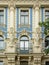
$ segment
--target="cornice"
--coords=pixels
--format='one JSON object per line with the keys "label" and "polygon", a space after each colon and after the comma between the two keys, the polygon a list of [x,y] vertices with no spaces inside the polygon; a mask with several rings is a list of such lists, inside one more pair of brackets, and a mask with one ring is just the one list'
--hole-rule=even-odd
{"label": "cornice", "polygon": [[42,53],[34,53],[33,54],[32,53],[33,57],[37,58],[36,57],[40,58],[45,55]]}
{"label": "cornice", "polygon": [[[0,0],[0,5],[4,6],[2,5],[6,6],[4,5],[9,5],[10,3],[10,6],[13,6],[13,3],[15,5],[16,3],[16,7],[18,5],[32,5],[36,4],[37,6],[37,3],[45,6],[45,5],[49,5],[49,0]],[[20,2],[21,2],[21,3],[20,4]]]}
{"label": "cornice", "polygon": [[0,54],[0,58],[5,58],[7,56],[4,54]]}

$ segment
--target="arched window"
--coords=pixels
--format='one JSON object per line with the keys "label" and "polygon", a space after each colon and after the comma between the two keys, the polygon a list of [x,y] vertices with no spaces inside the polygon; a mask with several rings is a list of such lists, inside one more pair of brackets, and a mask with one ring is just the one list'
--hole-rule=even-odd
{"label": "arched window", "polygon": [[0,36],[0,50],[5,49],[5,45],[3,36],[1,34]]}
{"label": "arched window", "polygon": [[45,47],[49,46],[49,36],[46,36],[45,41]]}
{"label": "arched window", "polygon": [[20,39],[20,50],[28,50],[28,45],[29,47],[28,43],[29,45],[29,40],[27,36],[22,36]]}

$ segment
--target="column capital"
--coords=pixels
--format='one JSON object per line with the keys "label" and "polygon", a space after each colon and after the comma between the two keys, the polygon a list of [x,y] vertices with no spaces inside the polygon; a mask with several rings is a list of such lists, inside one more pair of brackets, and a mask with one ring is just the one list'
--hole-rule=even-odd
{"label": "column capital", "polygon": [[11,0],[8,4],[8,7],[10,8],[12,8],[10,7],[15,8],[16,4],[15,5],[15,1]]}
{"label": "column capital", "polygon": [[20,57],[18,55],[18,61],[20,61]]}
{"label": "column capital", "polygon": [[40,4],[36,4],[36,2],[33,6],[34,9],[39,9],[41,5]]}
{"label": "column capital", "polygon": [[41,65],[41,58],[36,57],[35,59],[34,57],[34,64],[40,64]]}
{"label": "column capital", "polygon": [[30,62],[31,58],[29,55],[29,60]]}

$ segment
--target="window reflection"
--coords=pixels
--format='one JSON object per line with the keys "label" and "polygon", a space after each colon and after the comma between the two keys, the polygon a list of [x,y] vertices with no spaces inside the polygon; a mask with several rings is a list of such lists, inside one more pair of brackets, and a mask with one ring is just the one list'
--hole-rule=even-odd
{"label": "window reflection", "polygon": [[29,41],[27,36],[23,36],[22,38],[21,36],[20,43],[20,49],[23,50],[28,50],[28,45]]}

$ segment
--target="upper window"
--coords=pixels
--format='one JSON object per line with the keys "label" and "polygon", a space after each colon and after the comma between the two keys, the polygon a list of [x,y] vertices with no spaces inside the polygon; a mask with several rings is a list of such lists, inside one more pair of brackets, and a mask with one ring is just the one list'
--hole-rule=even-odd
{"label": "upper window", "polygon": [[24,27],[29,26],[29,9],[20,9],[20,26],[22,27],[23,26]]}
{"label": "upper window", "polygon": [[45,10],[45,19],[48,19],[49,17],[49,10]]}
{"label": "upper window", "polygon": [[22,36],[20,40],[20,50],[28,50],[28,45],[29,41],[27,36]]}
{"label": "upper window", "polygon": [[0,50],[1,50],[5,49],[5,45],[3,36],[0,35]]}
{"label": "upper window", "polygon": [[0,10],[0,25],[2,25],[4,21],[4,10]]}

